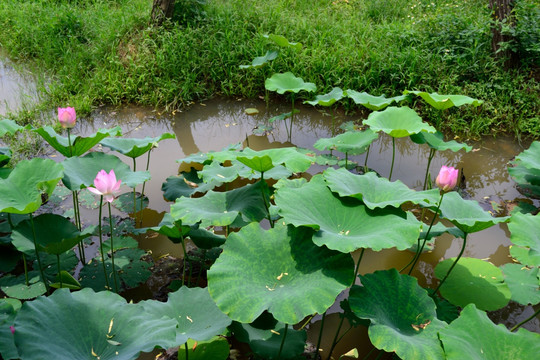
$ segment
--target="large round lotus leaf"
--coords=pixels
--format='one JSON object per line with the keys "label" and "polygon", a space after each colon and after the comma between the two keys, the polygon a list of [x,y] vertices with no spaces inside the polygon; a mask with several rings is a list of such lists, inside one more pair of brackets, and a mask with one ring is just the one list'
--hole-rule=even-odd
{"label": "large round lotus leaf", "polygon": [[505,281],[511,293],[511,299],[523,305],[535,305],[540,303],[540,286],[539,267],[529,268],[520,264],[505,264],[502,268],[503,274],[504,272]]}
{"label": "large round lotus leaf", "polygon": [[421,97],[429,104],[433,107],[438,110],[442,110],[447,109],[454,106],[458,107],[467,104],[477,107],[483,103],[483,101],[472,98],[462,95],[440,95],[436,93],[430,93],[419,91],[404,91],[404,94],[414,94]]}
{"label": "large round lotus leaf", "polygon": [[12,120],[7,119],[4,119],[0,120],[0,137],[2,137],[6,134],[10,134],[12,135],[19,131],[30,128],[28,127],[30,126],[23,127],[19,125],[15,122]]}
{"label": "large round lotus leaf", "polygon": [[58,289],[50,297],[41,297],[33,301],[25,303],[17,315],[15,322],[15,342],[22,359],[34,360],[53,359],[63,360],[82,359],[112,359],[119,360],[136,359],[141,351],[148,352],[157,346],[165,347],[174,340],[177,322],[172,319],[154,317],[146,313],[140,304],[128,304],[125,299],[111,292],[103,292],[95,293],[91,288],[72,293],[65,289]]}
{"label": "large round lotus leaf", "polygon": [[174,139],[177,137],[173,134],[169,133],[163,133],[161,136],[152,138],[150,137],[146,137],[142,139],[134,138],[106,138],[100,141],[102,145],[119,152],[124,155],[132,158],[136,158],[142,155],[153,148],[157,147],[157,143],[165,139]]}
{"label": "large round lotus leaf", "polygon": [[[198,172],[198,174],[202,180],[202,182],[211,184],[217,180],[222,183],[229,183],[237,179],[239,175],[240,168],[245,168],[246,166],[236,161],[236,167],[233,163],[231,166],[222,166],[218,161],[213,161],[211,164],[205,165],[203,169]],[[207,189],[207,186],[203,187]]]}
{"label": "large round lotus leaf", "polygon": [[348,253],[359,248],[370,248],[376,251],[383,249],[396,247],[399,251],[410,248],[417,240],[420,232],[421,224],[411,213],[406,213],[399,209],[389,208],[370,210],[358,200],[353,198],[340,198],[334,195],[326,185],[321,175],[316,175],[306,184],[299,188],[281,188],[275,194],[275,203],[280,208],[279,212],[283,217],[285,221],[296,226],[308,226],[317,230],[312,240],[319,246],[326,245],[328,248]]}
{"label": "large round lotus leaf", "polygon": [[518,155],[515,160],[521,165],[529,169],[540,169],[540,141],[534,141],[529,148]]}
{"label": "large round lotus leaf", "polygon": [[389,352],[394,352],[402,359],[443,359],[443,350],[440,346],[437,333],[447,325],[436,318],[436,309],[434,301],[430,298],[426,290],[419,286],[416,278],[406,275],[400,275],[396,269],[390,269],[360,276],[362,286],[352,286],[349,299],[351,309],[358,317],[371,320],[368,332],[370,340],[375,347]]}
{"label": "large round lotus leaf", "polygon": [[258,223],[253,223],[230,235],[223,247],[223,252],[208,272],[208,287],[210,294],[220,309],[234,320],[241,322],[252,322],[266,309],[279,321],[289,324],[296,324],[306,316],[315,313],[323,313],[333,304],[338,294],[346,288],[352,280],[354,264],[351,256],[315,246],[311,240],[312,230],[305,228],[295,228],[278,223],[273,229],[263,230]]}
{"label": "large round lotus leaf", "polygon": [[11,275],[5,275],[0,278],[0,288],[8,297],[19,299],[31,299],[44,294],[46,290],[45,284],[41,280],[40,275],[38,271],[29,271],[28,276],[29,281],[27,286],[26,283],[26,279],[24,274],[17,276]]}
{"label": "large round lotus leaf", "polygon": [[226,338],[217,336],[207,341],[200,341],[189,340],[187,341],[188,353],[185,352],[185,345],[179,347],[177,355],[178,360],[206,360],[210,359],[215,360],[225,360],[229,358],[230,350],[229,344]]}
{"label": "large round lotus leaf", "polygon": [[502,324],[496,325],[488,318],[485,312],[476,309],[475,305],[471,304],[462,310],[459,318],[455,320],[448,326],[440,331],[440,338],[443,344],[446,357],[449,360],[499,360],[503,359],[522,360],[528,360],[537,358],[540,351],[540,334],[530,332],[521,328],[516,332],[510,332]]}
{"label": "large round lotus leaf", "polygon": [[456,152],[462,150],[468,152],[472,150],[472,146],[466,145],[468,144],[459,143],[453,140],[446,142],[442,133],[438,131],[435,133],[421,132],[416,134],[412,134],[410,137],[412,141],[418,144],[428,144],[428,146],[434,149],[441,151],[450,150]]}
{"label": "large round lotus leaf", "polygon": [[406,202],[411,202],[417,204],[423,202],[428,202],[432,204],[437,204],[440,198],[439,190],[435,189],[424,191],[416,191],[409,188],[399,180],[392,182],[385,178],[379,177],[373,172],[369,172],[363,175],[356,175],[346,170],[341,168],[337,170],[333,168],[328,168],[323,175],[329,187],[333,192],[337,192],[341,196],[350,196],[362,200],[369,209],[382,208],[388,206],[397,207]]}
{"label": "large round lotus leaf", "polygon": [[287,72],[282,74],[278,73],[274,74],[271,78],[266,79],[265,83],[265,87],[267,90],[279,92],[277,93],[282,94],[286,92],[292,92],[297,93],[303,90],[310,92],[314,92],[317,88],[315,84],[303,81],[303,79],[296,77],[290,72]]}
{"label": "large round lotus leaf", "polygon": [[260,156],[258,157],[269,156],[272,160],[272,164],[276,165],[280,164],[283,165],[292,172],[304,172],[310,167],[313,162],[313,158],[294,147],[289,147],[287,148],[283,148],[269,149],[258,151],[253,150],[249,148],[244,149],[241,153],[237,154],[240,156],[251,157]]}
{"label": "large round lotus leaf", "polygon": [[[14,359],[19,359],[20,357],[14,342],[14,337],[11,331],[11,326],[13,326],[16,314],[19,309],[15,309],[12,303],[8,302],[4,299],[0,299],[0,358],[5,360]],[[18,306],[20,309],[20,301]]]}
{"label": "large round lotus leaf", "polygon": [[[510,299],[511,295],[507,285],[504,281],[502,271],[494,265],[488,262],[479,259],[471,258],[461,258],[452,271],[440,289],[441,295],[453,304],[462,307],[472,303],[482,310],[491,311],[499,309],[507,305]],[[443,279],[454,262],[455,258],[443,260],[435,267],[435,274],[439,279]]]}
{"label": "large round lotus leaf", "polygon": [[58,182],[63,177],[63,166],[50,159],[35,158],[31,160],[24,160],[18,163],[15,168],[6,179],[0,179],[0,212],[20,214],[27,214],[36,211],[42,205],[42,193],[47,194],[49,197],[53,192]]}
{"label": "large round lotus leaf", "polygon": [[511,233],[511,240],[514,244],[530,248],[536,252],[540,252],[540,215],[538,214],[534,216],[530,214],[515,213],[511,217],[508,226]]}
{"label": "large round lotus leaf", "polygon": [[517,260],[522,264],[528,266],[540,266],[540,252],[530,248],[517,246],[513,245],[514,246],[510,246],[510,255]]}
{"label": "large round lotus leaf", "polygon": [[193,194],[198,193],[204,193],[220,185],[225,182],[224,179],[219,176],[213,179],[209,179],[205,182],[199,178],[197,170],[191,168],[190,172],[184,172],[177,176],[168,177],[162,185],[161,189],[164,193],[163,195],[166,200],[173,201],[180,197],[189,197]]}
{"label": "large round lotus leaf", "polygon": [[63,164],[65,171],[63,182],[66,187],[73,191],[85,188],[93,184],[97,174],[100,170],[104,170],[108,173],[113,169],[117,179],[122,181],[122,185],[126,185],[130,187],[134,187],[147,181],[151,178],[149,171],[141,171],[133,172],[128,165],[124,163],[116,156],[99,152],[93,152],[81,157],[74,157],[64,160]]}
{"label": "large round lotus leaf", "polygon": [[[236,340],[249,344],[251,350],[260,356],[265,359],[276,359],[285,333],[285,324],[279,322],[273,318],[271,314],[265,312],[252,323],[248,324],[234,322],[229,328],[232,332]],[[307,335],[305,330],[296,330],[292,327],[288,327],[281,354],[282,359],[296,358],[304,352],[304,348],[306,344]]]}
{"label": "large round lotus leaf", "polygon": [[319,150],[335,150],[352,155],[358,155],[364,153],[372,142],[378,138],[378,134],[369,129],[362,131],[351,131],[340,134],[332,138],[322,138],[316,141],[313,147]]}
{"label": "large round lotus leaf", "polygon": [[273,41],[276,44],[281,47],[291,47],[295,50],[298,51],[302,49],[302,45],[301,43],[291,42],[283,36],[281,35],[271,34],[267,34],[269,35],[264,35],[262,36],[266,38]]}
{"label": "large round lotus leaf", "polygon": [[[76,226],[67,219],[59,215],[53,214],[43,214],[34,218],[34,224],[37,247],[39,251],[43,251],[52,254],[59,255],[74,247],[78,243],[91,234],[82,235],[78,230]],[[25,220],[18,224],[14,229],[12,234],[13,244],[18,250],[28,255],[34,255],[34,234],[30,220]]]}
{"label": "large round lotus leaf", "polygon": [[267,215],[261,192],[263,186],[261,182],[226,192],[218,192],[210,191],[201,198],[190,198],[182,197],[177,199],[175,204],[171,205],[171,215],[174,220],[180,220],[185,224],[194,224],[202,220],[201,226],[206,227],[211,225],[216,226],[224,226],[231,225],[235,227],[240,227],[252,221],[260,221]]}
{"label": "large round lotus leaf", "polygon": [[323,106],[330,106],[332,105],[343,98],[344,94],[342,89],[337,87],[334,87],[329,93],[321,95],[317,95],[315,99],[315,100],[309,101],[305,101],[303,102],[314,106],[318,105]]}
{"label": "large round lotus leaf", "polygon": [[403,95],[390,98],[386,98],[384,95],[380,96],[374,96],[364,92],[361,93],[354,90],[349,89],[346,90],[347,96],[353,100],[357,104],[362,105],[371,110],[378,111],[383,109],[395,102],[398,103],[407,97]]}
{"label": "large round lotus leaf", "polygon": [[368,119],[363,121],[363,125],[367,125],[375,132],[383,131],[389,135],[396,138],[408,136],[424,131],[430,133],[435,133],[436,129],[430,125],[422,121],[421,117],[417,114],[415,110],[405,106],[406,107],[389,107],[385,110],[372,112],[368,117]]}
{"label": "large round lotus leaf", "polygon": [[204,341],[209,340],[216,335],[223,333],[227,326],[231,324],[231,319],[221,312],[209,295],[207,288],[192,288],[182,287],[174,293],[169,293],[167,302],[161,302],[154,300],[149,300],[140,302],[146,313],[150,316],[157,319],[164,317],[174,319],[177,323],[176,334],[176,338],[167,345],[167,348],[181,345],[185,343],[189,338],[197,341]]}
{"label": "large round lotus leaf", "polygon": [[240,65],[239,67],[240,69],[253,68],[259,68],[273,60],[277,57],[278,53],[279,52],[272,50],[274,51],[267,51],[265,55],[260,57],[255,57],[250,65]]}
{"label": "large round lotus leaf", "polygon": [[34,130],[56,150],[66,157],[77,156],[81,156],[106,137],[113,136],[121,136],[121,129],[119,126],[112,129],[99,129],[97,132],[86,137],[78,136],[70,136],[71,144],[71,153],[70,153],[68,137],[64,137],[57,134],[53,128],[49,126],[45,126]]}
{"label": "large round lotus leaf", "polygon": [[489,212],[483,210],[480,206],[477,201],[471,200],[465,200],[456,192],[450,192],[445,194],[440,207],[441,217],[448,219],[450,221],[461,230],[466,233],[471,233],[480,231],[488,228],[498,223],[509,221],[509,217],[503,217],[493,218]]}

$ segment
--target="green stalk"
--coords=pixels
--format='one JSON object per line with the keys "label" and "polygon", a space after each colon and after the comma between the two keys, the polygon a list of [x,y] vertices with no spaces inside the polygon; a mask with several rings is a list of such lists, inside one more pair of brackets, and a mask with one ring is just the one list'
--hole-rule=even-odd
{"label": "green stalk", "polygon": [[323,331],[326,314],[326,311],[325,311],[322,316],[321,325],[320,329],[319,336],[316,348],[314,359],[317,359],[318,357],[320,346],[322,338]]}
{"label": "green stalk", "polygon": [[31,212],[30,215],[29,213],[32,230],[33,239],[34,245],[35,253],[39,268],[41,279],[45,285],[47,293],[49,293],[49,286],[47,281],[43,272],[42,266],[39,254],[37,248],[37,242],[35,228],[33,219],[33,215]]}
{"label": "green stalk", "polygon": [[432,148],[430,148],[430,153],[428,157],[428,162],[426,170],[425,177],[424,181],[423,190],[426,190],[427,185],[427,181],[429,174],[429,170],[431,162],[436,152],[436,149]]}
{"label": "green stalk", "polygon": [[364,166],[364,173],[367,173],[368,171],[367,162],[368,164],[368,159],[370,151],[370,146],[372,145],[369,145],[367,149],[367,150]]}
{"label": "green stalk", "polygon": [[[190,271],[192,267],[186,249],[183,235],[181,235],[181,242],[184,254],[183,269],[182,282],[182,286],[184,286],[185,282],[185,270],[186,260],[189,264],[190,268]],[[190,283],[188,280],[188,285],[187,285],[189,288]]]}
{"label": "green stalk", "polygon": [[391,181],[393,171],[395,156],[395,139],[393,136],[392,138],[393,152],[392,156],[391,171],[390,169],[389,181]]}
{"label": "green stalk", "polygon": [[[78,211],[76,201],[76,197],[75,195],[76,191],[72,191],[73,206],[74,212],[74,216],[75,224],[80,232],[81,228],[80,225],[78,222],[78,218],[77,213]],[[83,258],[83,251],[82,246],[80,241],[77,245],[78,247],[79,257],[80,261],[84,263]]]}
{"label": "green stalk", "polygon": [[111,256],[112,264],[113,276],[115,287],[115,292],[118,293],[118,288],[116,272],[114,260],[114,252],[115,252],[113,244],[113,225],[111,208],[111,204],[112,203],[108,202],[109,216],[110,229],[111,233],[110,232],[111,250]]}
{"label": "green stalk", "polygon": [[[408,273],[408,275],[410,275],[419,259],[424,248],[428,238],[433,225],[435,221],[438,216],[439,210],[444,196],[444,192],[442,192],[441,195],[437,208],[425,236],[421,246],[417,248],[417,251],[413,259],[413,262],[411,267]],[[408,265],[407,265],[402,269],[401,268],[400,272],[404,270]]]}
{"label": "green stalk", "polygon": [[7,217],[9,225],[10,225],[10,226],[11,231],[14,227],[14,225],[11,217],[11,213],[7,213]]}
{"label": "green stalk", "polygon": [[261,192],[263,199],[264,205],[267,213],[267,217],[271,227],[273,228],[274,226],[273,221],[272,223],[271,216],[269,210],[270,205],[269,204],[264,191],[264,186],[262,186],[267,184],[266,183],[264,179],[264,172],[261,172],[261,178],[260,180],[262,184],[263,184],[261,187]]}
{"label": "green stalk", "polygon": [[[133,189],[133,204],[134,202],[133,209],[133,215],[135,219],[136,213],[136,186],[134,186]],[[137,171],[136,170],[136,158],[132,158],[133,160],[133,172]]]}
{"label": "green stalk", "polygon": [[345,152],[345,168],[347,171],[348,167],[348,152]]}
{"label": "green stalk", "polygon": [[103,195],[100,196],[99,215],[98,223],[99,232],[100,250],[102,263],[104,272],[107,289],[107,291],[111,289],[109,284],[105,261],[103,246],[102,233],[102,213],[103,199]]}
{"label": "green stalk", "polygon": [[466,244],[466,240],[468,233],[464,233],[463,244],[460,252],[458,256],[452,265],[443,279],[439,284],[435,290],[434,290],[433,294],[436,294],[439,289],[448,277],[451,272],[461,257],[464,251]]}
{"label": "green stalk", "polygon": [[282,350],[284,345],[287,333],[288,328],[288,324],[285,324],[285,327],[282,340],[281,342],[279,351],[277,356],[277,360],[279,360],[281,357]]}
{"label": "green stalk", "polygon": [[63,286],[61,272],[60,259],[59,254],[56,254],[57,259],[57,263],[58,275],[60,283],[60,288],[64,287]]}
{"label": "green stalk", "polygon": [[374,346],[363,359],[363,360],[367,360],[371,354],[372,354],[375,349],[376,351],[376,349]]}
{"label": "green stalk", "polygon": [[535,313],[528,318],[524,320],[518,324],[513,327],[512,327],[510,331],[513,332],[515,331],[524,324],[536,317],[540,312],[540,307]]}
{"label": "green stalk", "polygon": [[[143,211],[142,213],[143,208],[143,204],[145,188],[146,180],[143,184],[141,198],[140,206],[141,208],[141,212],[140,223],[142,227],[143,215]],[[151,148],[148,152],[147,162],[146,167],[146,171],[150,170],[149,169],[150,159],[150,155],[152,150]]]}
{"label": "green stalk", "polygon": [[[77,211],[77,218],[78,228],[80,232],[82,229],[82,225],[80,211],[80,207],[78,197],[78,193],[76,190],[74,193],[75,195]],[[82,259],[81,259],[83,263],[86,263],[86,261],[84,249],[84,245],[82,241],[84,241],[83,239],[81,242]]]}
{"label": "green stalk", "polygon": [[189,354],[187,340],[185,343],[185,354],[186,360],[188,360]]}
{"label": "green stalk", "polygon": [[72,147],[70,137],[70,128],[67,128],[68,137],[68,141],[69,149],[70,157],[74,156],[72,154]]}
{"label": "green stalk", "polygon": [[294,118],[294,112],[295,114],[294,107],[294,92],[292,95],[292,108],[291,117],[290,126],[289,137],[289,141],[293,140],[292,139],[292,129]]}
{"label": "green stalk", "polygon": [[24,253],[22,253],[23,263],[25,275],[26,286],[30,286],[29,281],[27,265],[26,257]]}

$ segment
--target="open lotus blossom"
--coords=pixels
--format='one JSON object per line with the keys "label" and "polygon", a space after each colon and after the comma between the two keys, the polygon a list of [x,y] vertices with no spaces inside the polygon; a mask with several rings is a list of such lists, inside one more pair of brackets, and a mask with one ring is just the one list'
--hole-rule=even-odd
{"label": "open lotus blossom", "polygon": [[94,188],[88,186],[88,190],[98,195],[102,195],[107,202],[112,202],[114,198],[114,193],[118,192],[120,188],[121,180],[117,181],[116,176],[113,169],[108,173],[102,169],[98,173],[94,181]]}
{"label": "open lotus blossom", "polygon": [[442,166],[436,179],[436,184],[443,192],[447,192],[453,189],[457,184],[458,175],[459,171],[452,167]]}
{"label": "open lotus blossom", "polygon": [[76,114],[75,109],[71,107],[66,107],[68,108],[58,108],[58,119],[63,129],[64,128],[72,128],[75,126],[76,120]]}

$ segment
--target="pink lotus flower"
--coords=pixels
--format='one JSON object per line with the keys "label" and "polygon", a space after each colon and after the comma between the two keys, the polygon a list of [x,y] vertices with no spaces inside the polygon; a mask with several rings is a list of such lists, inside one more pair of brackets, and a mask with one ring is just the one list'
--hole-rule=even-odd
{"label": "pink lotus flower", "polygon": [[58,108],[58,119],[63,129],[64,128],[72,128],[75,126],[76,120],[76,114],[75,109],[71,107],[66,107],[68,108]]}
{"label": "pink lotus flower", "polygon": [[15,332],[15,327],[14,326],[10,326],[10,330],[13,335]]}
{"label": "pink lotus flower", "polygon": [[98,171],[98,173],[94,181],[94,188],[88,186],[88,190],[98,195],[102,195],[107,202],[112,202],[114,198],[114,193],[118,192],[121,184],[121,180],[117,181],[116,176],[113,169],[109,174],[104,170]]}
{"label": "pink lotus flower", "polygon": [[436,184],[443,192],[447,192],[453,189],[457,184],[458,175],[459,171],[452,167],[442,166],[438,175],[436,179]]}

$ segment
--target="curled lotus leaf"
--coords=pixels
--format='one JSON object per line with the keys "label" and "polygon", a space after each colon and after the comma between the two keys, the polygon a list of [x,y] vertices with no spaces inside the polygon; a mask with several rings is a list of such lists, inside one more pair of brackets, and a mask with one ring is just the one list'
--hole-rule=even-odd
{"label": "curled lotus leaf", "polygon": [[136,158],[142,155],[153,148],[157,147],[157,144],[161,141],[165,139],[174,139],[176,138],[175,134],[168,133],[164,133],[158,137],[150,138],[152,137],[146,137],[141,139],[135,138],[113,138],[109,137],[104,139],[100,142],[102,145],[107,147],[124,155],[132,158]]}
{"label": "curled lotus leaf", "polygon": [[450,108],[455,106],[457,107],[468,104],[476,107],[481,105],[483,102],[482,100],[478,100],[467,96],[461,95],[441,95],[435,92],[430,94],[426,92],[420,91],[409,91],[405,90],[403,94],[413,94],[421,97],[425,101],[433,107],[438,110],[442,110]]}
{"label": "curled lotus leaf", "polygon": [[462,150],[469,152],[472,150],[472,146],[463,143],[459,143],[454,140],[448,141],[444,141],[444,137],[442,133],[438,131],[435,133],[430,133],[422,131],[416,134],[409,135],[412,141],[418,144],[428,144],[428,146],[436,150],[441,151],[450,150],[456,152]]}
{"label": "curled lotus leaf", "polygon": [[347,97],[351,98],[355,103],[363,106],[371,110],[375,111],[379,111],[394,103],[398,103],[407,98],[405,95],[395,96],[397,97],[386,98],[384,95],[380,96],[374,96],[369,94],[365,92],[359,92],[354,90],[348,89],[346,92]]}
{"label": "curled lotus leaf", "polygon": [[334,87],[329,93],[321,95],[317,95],[314,100],[309,101],[305,101],[303,102],[314,106],[318,105],[321,106],[330,106],[334,104],[336,102],[340,100],[346,95],[341,88],[337,87]]}

